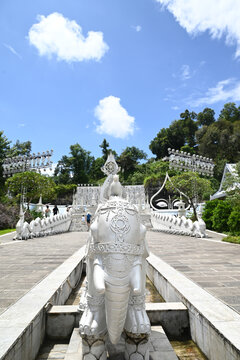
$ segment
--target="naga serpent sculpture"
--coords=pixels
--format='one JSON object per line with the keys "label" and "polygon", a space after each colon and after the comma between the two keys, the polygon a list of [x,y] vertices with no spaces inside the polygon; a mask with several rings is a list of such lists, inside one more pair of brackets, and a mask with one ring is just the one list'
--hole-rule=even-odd
{"label": "naga serpent sculpture", "polygon": [[[145,310],[145,283],[146,279],[145,260],[148,255],[147,245],[145,239],[146,228],[141,223],[137,207],[131,204],[122,197],[122,188],[117,175],[109,175],[105,182],[105,188],[103,185],[104,198],[97,208],[94,219],[90,229],[91,233],[88,241],[86,263],[87,261],[87,279],[88,283],[85,308],[79,324],[79,330],[83,340],[83,359],[107,359],[106,341],[107,337],[113,346],[118,344],[123,332],[125,337],[125,359],[131,359],[131,352],[127,347],[132,341],[135,345],[147,343],[151,328],[149,320]],[[142,355],[135,351],[133,359],[148,359],[148,344]],[[102,350],[99,351],[99,345],[102,340]]]}

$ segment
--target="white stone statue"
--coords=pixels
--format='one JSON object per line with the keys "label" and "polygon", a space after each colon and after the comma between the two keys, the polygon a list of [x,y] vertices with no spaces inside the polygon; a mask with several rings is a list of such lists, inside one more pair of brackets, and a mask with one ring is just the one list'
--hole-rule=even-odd
{"label": "white stone statue", "polygon": [[[79,324],[79,330],[83,340],[83,359],[107,359],[107,351],[117,353],[119,341],[122,335],[125,340],[125,359],[130,359],[134,347],[134,359],[149,359],[148,342],[148,337],[150,333],[150,323],[145,310],[145,283],[146,279],[145,268],[145,260],[148,255],[147,245],[145,239],[146,227],[141,224],[137,206],[133,205],[126,200],[122,198],[122,188],[117,174],[109,174],[102,188],[101,197],[101,202],[98,207],[91,227],[91,231],[87,247],[87,277],[88,285],[85,308]],[[110,340],[110,349],[105,343]]]}

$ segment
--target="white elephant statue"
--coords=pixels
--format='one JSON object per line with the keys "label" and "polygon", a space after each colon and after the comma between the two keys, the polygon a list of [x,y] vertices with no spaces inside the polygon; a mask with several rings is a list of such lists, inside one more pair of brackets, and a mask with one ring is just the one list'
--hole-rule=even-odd
{"label": "white elephant statue", "polygon": [[[98,207],[95,214],[87,247],[87,279],[88,283],[86,305],[82,316],[80,320],[79,329],[86,350],[85,355],[83,350],[83,359],[88,359],[89,351],[93,357],[96,351],[91,349],[91,344],[102,341],[102,352],[100,357],[94,357],[98,359],[106,359],[106,337],[114,345],[118,344],[123,332],[126,339],[125,359],[130,359],[127,343],[132,341],[136,343],[147,343],[151,328],[149,320],[145,310],[145,284],[146,280],[145,263],[148,251],[145,239],[146,228],[141,223],[137,207],[122,198],[122,188],[117,175],[110,175],[105,182],[106,186],[102,188],[106,198]],[[139,359],[148,359],[148,350],[146,345],[146,351],[144,355],[140,355]]]}

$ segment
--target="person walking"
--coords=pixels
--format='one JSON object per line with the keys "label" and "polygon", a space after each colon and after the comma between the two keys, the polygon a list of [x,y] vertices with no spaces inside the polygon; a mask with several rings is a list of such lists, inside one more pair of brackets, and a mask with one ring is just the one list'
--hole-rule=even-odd
{"label": "person walking", "polygon": [[50,217],[51,213],[51,211],[49,207],[49,205],[46,205],[45,213],[45,217]]}
{"label": "person walking", "polygon": [[91,213],[88,212],[86,216],[87,225],[88,227],[88,232],[90,228],[91,218]]}
{"label": "person walking", "polygon": [[59,210],[56,204],[53,209],[53,215],[57,215],[58,214]]}

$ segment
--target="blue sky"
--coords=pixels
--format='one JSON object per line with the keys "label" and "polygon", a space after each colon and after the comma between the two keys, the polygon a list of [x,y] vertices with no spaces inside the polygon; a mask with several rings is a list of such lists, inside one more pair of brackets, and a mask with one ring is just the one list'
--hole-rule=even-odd
{"label": "blue sky", "polygon": [[96,157],[102,155],[99,147],[104,137],[119,154],[127,146],[136,146],[146,151],[150,157],[149,143],[162,127],[166,127],[186,109],[198,112],[207,107],[213,108],[217,115],[226,102],[233,101],[240,105],[240,4],[239,0],[78,0],[26,0],[22,1],[0,0],[0,128],[10,140],[32,141],[32,148],[34,152],[54,149],[53,161],[57,162],[62,156],[69,154],[69,146],[77,142]]}

